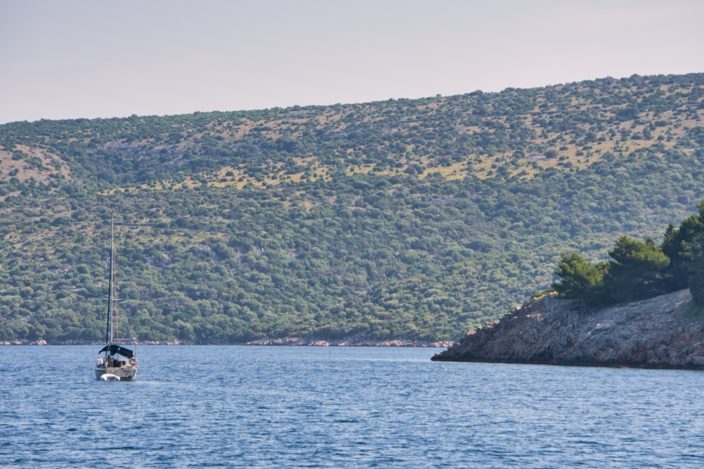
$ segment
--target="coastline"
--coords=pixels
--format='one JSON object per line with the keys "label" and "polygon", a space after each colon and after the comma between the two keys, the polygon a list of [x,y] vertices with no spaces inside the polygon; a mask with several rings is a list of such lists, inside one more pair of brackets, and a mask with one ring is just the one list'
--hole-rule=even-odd
{"label": "coastline", "polygon": [[[178,341],[135,341],[134,345],[167,345],[171,346],[188,345],[200,345],[275,346],[303,346],[326,347],[426,347],[430,348],[449,347],[453,345],[454,341],[425,341],[402,339],[371,340],[355,338],[331,339],[306,339],[294,337],[284,338],[265,338],[242,342],[205,344],[197,343],[189,343]],[[89,341],[47,341],[43,339],[32,341],[23,341],[19,340],[9,341],[0,341],[0,346],[55,346],[78,345],[103,345],[103,342]]]}
{"label": "coastline", "polygon": [[688,289],[672,293],[631,303],[626,303],[590,310],[571,300],[564,300],[549,296],[529,301],[520,308],[497,321],[470,333],[458,343],[433,357],[432,361],[445,361],[531,364],[594,367],[624,367],[631,368],[704,370],[704,317],[692,310],[692,298]]}

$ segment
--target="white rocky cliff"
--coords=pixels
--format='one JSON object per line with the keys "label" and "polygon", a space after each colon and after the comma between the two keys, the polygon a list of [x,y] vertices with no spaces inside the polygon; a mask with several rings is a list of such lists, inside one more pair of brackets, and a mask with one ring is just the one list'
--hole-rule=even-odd
{"label": "white rocky cliff", "polygon": [[438,361],[464,361],[606,366],[626,366],[656,368],[681,368],[704,369],[704,315],[695,308],[688,289],[638,302],[618,305],[595,310],[587,310],[573,301],[556,299],[553,295],[530,301],[498,321],[468,334],[463,340],[432,358]]}

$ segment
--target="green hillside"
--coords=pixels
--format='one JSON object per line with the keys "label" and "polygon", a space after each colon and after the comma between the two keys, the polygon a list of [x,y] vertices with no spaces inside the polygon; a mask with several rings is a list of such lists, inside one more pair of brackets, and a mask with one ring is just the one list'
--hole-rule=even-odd
{"label": "green hillside", "polygon": [[704,195],[704,74],[597,80],[542,88],[360,104],[209,113],[162,117],[24,122],[0,125],[0,340],[90,341],[100,339],[105,309],[110,210],[117,217],[117,263],[122,335],[149,339],[204,343],[234,343],[263,337],[448,339],[500,314],[532,293],[550,286],[560,253],[577,248],[595,261],[620,235],[660,237],[665,227],[689,214]]}

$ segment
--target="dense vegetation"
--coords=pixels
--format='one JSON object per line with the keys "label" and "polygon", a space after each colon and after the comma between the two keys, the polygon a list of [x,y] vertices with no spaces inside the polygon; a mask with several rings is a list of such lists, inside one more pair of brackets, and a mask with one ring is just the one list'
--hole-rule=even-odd
{"label": "dense vegetation", "polygon": [[[704,74],[600,80],[534,89],[361,104],[117,119],[23,122],[0,125],[0,340],[90,341],[100,339],[105,304],[110,210],[117,214],[119,308],[123,335],[148,340],[177,340],[201,343],[239,342],[260,337],[337,337],[447,339],[498,315],[531,292],[549,285],[558,253],[579,248],[590,261],[575,258],[574,269],[584,269],[586,290],[621,269],[590,264],[621,234],[636,237],[656,236],[670,223],[685,216],[704,195]],[[645,282],[661,274],[658,246],[623,238],[612,260],[630,269],[630,249],[645,255]],[[669,244],[663,247],[671,269],[690,269],[672,258]],[[685,225],[668,233],[673,240],[684,239]],[[691,248],[682,241],[678,253]]]}
{"label": "dense vegetation", "polygon": [[672,224],[667,227],[661,245],[656,245],[655,241],[649,238],[642,241],[623,236],[616,241],[615,245],[609,252],[610,260],[593,264],[577,253],[562,254],[556,272],[557,280],[552,286],[563,297],[581,300],[590,305],[605,305],[648,298],[685,288],[689,288],[695,301],[704,304],[704,200],[699,205],[699,213],[686,218],[677,229]]}

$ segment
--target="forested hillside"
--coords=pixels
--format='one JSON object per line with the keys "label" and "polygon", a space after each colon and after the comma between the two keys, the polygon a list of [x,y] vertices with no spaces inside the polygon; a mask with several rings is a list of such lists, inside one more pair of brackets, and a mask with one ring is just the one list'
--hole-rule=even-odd
{"label": "forested hillside", "polygon": [[110,211],[116,212],[117,276],[122,335],[148,340],[176,340],[200,343],[235,343],[263,337],[447,339],[500,314],[532,293],[550,286],[560,253],[576,248],[595,261],[621,235],[659,237],[666,227],[690,213],[704,196],[704,74],[604,79],[542,88],[360,104],[209,113],[162,117],[24,122],[0,125],[0,340],[92,341],[101,338],[106,303]]}

